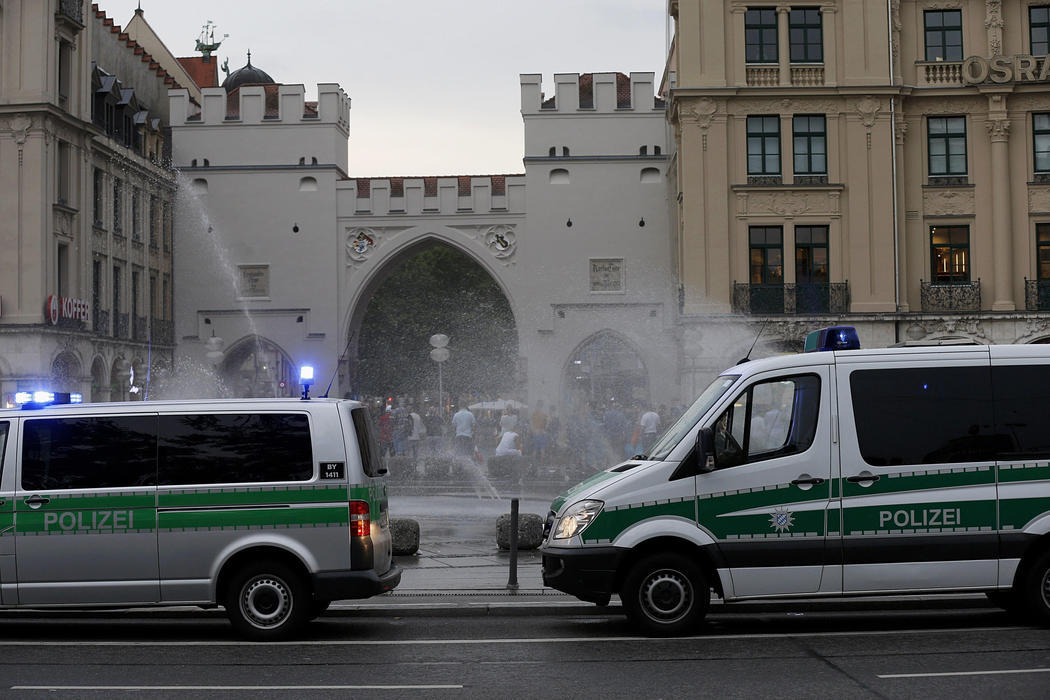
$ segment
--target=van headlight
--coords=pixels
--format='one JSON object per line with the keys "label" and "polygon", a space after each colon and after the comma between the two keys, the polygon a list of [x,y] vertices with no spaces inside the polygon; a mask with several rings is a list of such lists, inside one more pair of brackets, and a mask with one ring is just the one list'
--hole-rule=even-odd
{"label": "van headlight", "polygon": [[604,502],[596,500],[583,500],[570,507],[557,523],[554,530],[554,539],[567,539],[580,534],[593,522],[604,506]]}

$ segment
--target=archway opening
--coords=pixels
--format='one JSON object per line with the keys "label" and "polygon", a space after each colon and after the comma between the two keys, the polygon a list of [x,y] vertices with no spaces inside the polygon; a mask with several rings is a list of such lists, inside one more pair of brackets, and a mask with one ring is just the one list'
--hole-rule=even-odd
{"label": "archway opening", "polygon": [[565,372],[565,386],[568,392],[570,404],[577,410],[602,408],[611,404],[629,405],[649,405],[648,375],[640,356],[624,339],[611,332],[600,332],[586,340],[571,356]]}
{"label": "archway opening", "polygon": [[297,378],[291,358],[274,343],[260,336],[250,336],[234,344],[226,353],[219,370],[222,383],[229,395],[238,398],[292,397],[298,394]]}
{"label": "archway opening", "polygon": [[[429,242],[394,261],[367,301],[356,339],[356,356],[351,365],[351,392],[364,397],[404,397],[432,405],[436,404],[440,388],[442,406],[463,399],[510,397],[520,393],[523,368],[519,367],[517,331],[510,303],[488,271],[468,255],[445,243]],[[449,358],[439,365],[431,357],[430,337],[436,334],[448,335]]]}
{"label": "archway opening", "polygon": [[81,366],[80,360],[72,352],[62,352],[53,360],[51,371],[51,387],[52,391],[71,392],[81,392],[80,382]]}

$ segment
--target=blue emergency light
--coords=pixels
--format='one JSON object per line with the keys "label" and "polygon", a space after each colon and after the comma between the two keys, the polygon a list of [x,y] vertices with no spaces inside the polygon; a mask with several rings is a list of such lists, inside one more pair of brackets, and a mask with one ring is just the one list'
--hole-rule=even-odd
{"label": "blue emergency light", "polygon": [[804,348],[804,352],[846,350],[860,349],[859,337],[855,328],[850,326],[834,326],[813,331],[806,336]]}
{"label": "blue emergency light", "polygon": [[72,404],[76,404],[83,403],[83,397],[81,393],[58,392],[53,392],[41,390],[31,392],[23,391],[15,393],[15,403],[25,409],[38,409],[49,405]]}
{"label": "blue emergency light", "polygon": [[300,383],[303,388],[302,400],[309,400],[309,389],[314,381],[314,369],[312,366],[304,365],[300,368]]}

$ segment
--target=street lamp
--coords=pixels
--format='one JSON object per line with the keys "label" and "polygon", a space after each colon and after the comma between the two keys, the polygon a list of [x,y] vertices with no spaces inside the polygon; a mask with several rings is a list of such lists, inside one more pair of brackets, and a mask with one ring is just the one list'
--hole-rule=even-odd
{"label": "street lamp", "polygon": [[442,364],[450,358],[450,352],[447,347],[449,339],[447,335],[443,334],[433,334],[429,340],[430,344],[433,348],[430,353],[430,358],[438,364],[439,376],[438,401],[439,408],[444,415],[443,405],[442,401],[443,387]]}

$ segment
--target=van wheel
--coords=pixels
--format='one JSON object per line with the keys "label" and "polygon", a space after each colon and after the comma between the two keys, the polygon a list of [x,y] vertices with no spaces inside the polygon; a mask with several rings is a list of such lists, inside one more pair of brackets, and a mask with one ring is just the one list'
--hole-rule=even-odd
{"label": "van wheel", "polygon": [[280,562],[260,562],[251,564],[241,569],[235,574],[227,591],[226,610],[232,625],[244,637],[258,641],[269,641],[287,638],[309,619],[311,601],[307,588],[298,574]]}
{"label": "van wheel", "polygon": [[1050,551],[1045,551],[1037,558],[1027,572],[1021,593],[1027,608],[1034,615],[1036,623],[1046,626],[1050,626]]}
{"label": "van wheel", "polygon": [[682,555],[669,553],[648,556],[637,562],[627,575],[620,592],[622,603],[629,620],[639,631],[649,636],[679,636],[694,630],[706,614],[710,599],[710,589],[705,577],[697,565]]}

